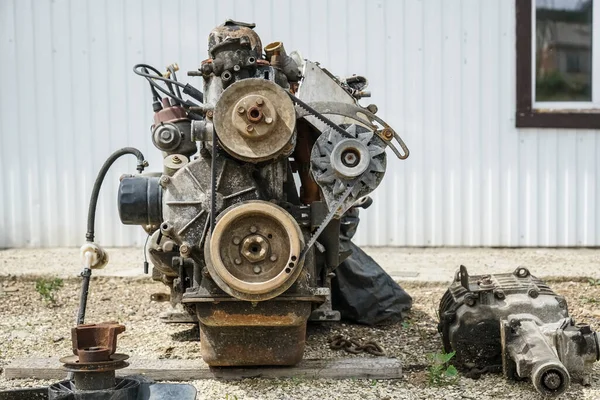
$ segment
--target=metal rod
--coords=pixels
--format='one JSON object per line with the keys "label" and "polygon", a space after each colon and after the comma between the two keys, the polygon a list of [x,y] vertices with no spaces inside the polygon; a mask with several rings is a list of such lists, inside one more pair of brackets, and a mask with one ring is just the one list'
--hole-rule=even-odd
{"label": "metal rod", "polygon": [[[87,300],[89,291],[89,287],[91,275],[91,268],[85,267],[82,271],[80,275],[82,278],[82,282],[80,296],[80,301],[77,315],[76,320],[76,325],[80,325],[84,323],[87,304]],[[74,373],[70,371],[67,375],[67,380],[74,380]]]}
{"label": "metal rod", "polygon": [[89,287],[91,275],[91,269],[86,267],[81,273],[82,279],[83,277],[80,295],[80,300],[78,312],[76,321],[76,325],[80,325],[84,323],[86,310]]}

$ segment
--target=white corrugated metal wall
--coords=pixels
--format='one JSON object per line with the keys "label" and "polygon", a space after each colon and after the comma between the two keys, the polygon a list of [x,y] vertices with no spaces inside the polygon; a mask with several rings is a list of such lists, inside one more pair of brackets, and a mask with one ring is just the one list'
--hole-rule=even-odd
{"label": "white corrugated metal wall", "polygon": [[[177,60],[184,71],[194,69],[206,55],[206,38],[211,28],[229,18],[256,22],[264,44],[281,39],[289,51],[296,49],[340,75],[355,73],[367,75],[380,115],[402,134],[411,150],[411,157],[403,163],[390,157],[385,181],[375,193],[375,205],[365,213],[358,235],[361,244],[419,246],[600,246],[600,183],[600,140],[598,131],[515,128],[515,16],[513,0],[347,0],[278,1],[44,0],[0,0],[0,247],[41,246],[78,246],[84,239],[86,208],[93,178],[106,156],[115,149],[128,145],[139,147],[157,170],[161,159],[150,143],[151,106],[146,83],[130,71],[133,64],[143,61],[160,67]],[[105,245],[139,245],[144,239],[140,228],[120,226],[115,203],[118,176],[135,168],[132,160],[117,162],[101,193],[97,226],[99,241]]]}

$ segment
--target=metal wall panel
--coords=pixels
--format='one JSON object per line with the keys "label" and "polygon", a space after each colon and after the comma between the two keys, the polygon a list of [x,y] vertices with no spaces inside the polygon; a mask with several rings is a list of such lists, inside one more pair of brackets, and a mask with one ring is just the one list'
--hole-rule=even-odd
{"label": "metal wall panel", "polygon": [[[211,28],[228,18],[255,21],[264,44],[281,39],[289,51],[296,49],[340,75],[365,74],[371,81],[372,101],[379,106],[380,114],[402,134],[411,150],[411,157],[402,163],[390,156],[387,177],[375,194],[375,205],[364,213],[358,237],[361,244],[415,246],[600,246],[599,177],[600,140],[598,131],[514,129],[515,92],[515,35],[514,0],[340,0],[278,1],[218,0],[211,1],[109,0],[0,0],[0,247],[77,246],[84,241],[87,202],[95,175],[106,156],[116,149],[128,145],[139,147],[157,170],[161,164],[158,152],[152,147],[148,129],[152,116],[146,83],[130,71],[135,62],[145,62],[161,66],[177,60],[184,70],[195,68],[206,55],[206,37]],[[98,240],[105,245],[140,245],[145,238],[140,228],[120,225],[115,202],[118,175],[134,169],[134,160],[118,161],[101,191],[97,225]]]}

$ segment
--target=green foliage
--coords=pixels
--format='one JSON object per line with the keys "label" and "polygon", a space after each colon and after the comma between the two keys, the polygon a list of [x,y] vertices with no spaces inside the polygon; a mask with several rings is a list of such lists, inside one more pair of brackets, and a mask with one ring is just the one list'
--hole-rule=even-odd
{"label": "green foliage", "polygon": [[591,286],[600,286],[600,279],[588,278],[588,281]]}
{"label": "green foliage", "polygon": [[303,377],[302,377],[295,376],[291,377],[289,381],[293,386],[297,386],[301,384],[303,381]]}
{"label": "green foliage", "polygon": [[228,392],[225,397],[226,400],[238,400],[238,399],[237,395],[233,394],[234,395],[230,395]]}
{"label": "green foliage", "polygon": [[401,327],[404,329],[409,329],[413,324],[413,322],[409,319],[404,319],[401,323]]}
{"label": "green foliage", "polygon": [[52,304],[56,304],[55,292],[62,287],[63,287],[64,283],[62,279],[58,278],[50,279],[40,278],[35,281],[35,289],[47,303]]}
{"label": "green foliage", "polygon": [[448,362],[455,356],[455,352],[448,353],[442,352],[440,353],[429,354],[429,358],[431,363],[427,370],[427,374],[430,386],[442,386],[455,384],[459,378],[458,370]]}
{"label": "green foliage", "polygon": [[536,101],[588,101],[591,94],[591,85],[573,81],[567,81],[560,71],[552,71],[541,77],[538,77],[536,81]]}

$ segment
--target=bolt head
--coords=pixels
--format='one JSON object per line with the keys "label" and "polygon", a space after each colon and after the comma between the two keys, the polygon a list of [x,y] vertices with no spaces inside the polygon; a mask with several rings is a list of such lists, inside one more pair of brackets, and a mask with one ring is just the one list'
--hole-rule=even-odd
{"label": "bolt head", "polygon": [[262,106],[264,103],[263,99],[261,98],[257,98],[256,103],[257,106]]}
{"label": "bolt head", "polygon": [[176,155],[172,157],[172,162],[175,164],[180,164],[182,162],[180,158]]}
{"label": "bolt head", "polygon": [[244,114],[246,110],[245,111],[244,107],[241,107],[241,106],[237,108],[238,115],[239,114]]}
{"label": "bolt head", "polygon": [[344,159],[345,163],[350,165],[355,163],[357,158],[355,154],[351,152],[347,152],[349,153],[345,154]]}
{"label": "bolt head", "polygon": [[180,247],[180,252],[182,255],[186,255],[190,253],[191,251],[191,246],[188,244],[187,243],[183,243]]}
{"label": "bolt head", "polygon": [[234,262],[236,265],[240,265],[242,261],[240,260],[242,259],[236,258],[234,261]]}
{"label": "bolt head", "polygon": [[467,294],[464,298],[464,303],[468,306],[474,306],[476,302],[475,296],[471,294]]}
{"label": "bolt head", "polygon": [[250,235],[245,238],[242,244],[241,253],[249,262],[254,263],[259,262],[265,260],[266,257],[269,250],[269,243],[260,235]]}
{"label": "bolt head", "polygon": [[159,183],[162,187],[163,186],[167,185],[170,181],[170,180],[169,176],[164,175],[160,177]]}
{"label": "bolt head", "polygon": [[272,124],[273,120],[271,117],[267,117],[266,119],[265,117],[265,123],[268,124]]}
{"label": "bolt head", "polygon": [[162,129],[160,133],[160,137],[163,141],[168,143],[169,142],[172,140],[173,140],[173,134],[170,130],[166,129]]}
{"label": "bolt head", "polygon": [[273,254],[274,255],[271,255],[269,259],[271,260],[269,261],[275,262],[277,260],[277,256]]}
{"label": "bolt head", "polygon": [[262,270],[260,266],[254,266],[253,271],[256,274],[258,274],[262,272]]}
{"label": "bolt head", "polygon": [[247,125],[246,130],[248,132],[252,132],[254,129],[253,125]]}
{"label": "bolt head", "polygon": [[207,118],[212,119],[213,117],[213,112],[214,111],[211,110],[207,111],[206,116]]}
{"label": "bolt head", "polygon": [[235,237],[233,238],[233,242],[235,245],[239,245],[241,243],[241,239],[237,237]]}
{"label": "bolt head", "polygon": [[250,228],[250,232],[252,233],[256,233],[257,231],[257,227],[255,226],[251,226]]}

